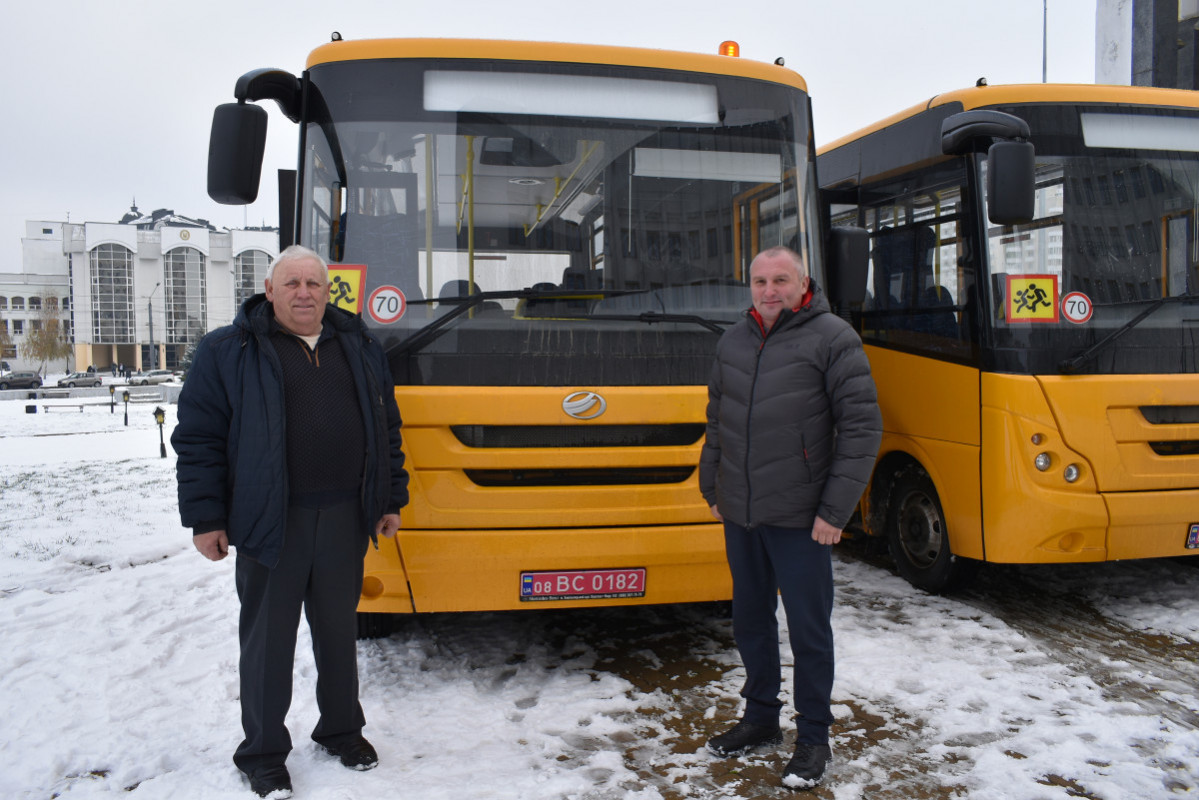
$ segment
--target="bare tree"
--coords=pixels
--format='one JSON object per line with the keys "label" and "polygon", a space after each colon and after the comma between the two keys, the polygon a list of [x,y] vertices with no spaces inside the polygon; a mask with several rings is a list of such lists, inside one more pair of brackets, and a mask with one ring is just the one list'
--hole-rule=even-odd
{"label": "bare tree", "polygon": [[21,345],[21,354],[30,361],[40,362],[39,373],[44,375],[47,363],[54,360],[69,358],[74,350],[61,315],[57,297],[45,296],[36,318],[31,321],[30,329],[26,331],[25,341]]}
{"label": "bare tree", "polygon": [[0,312],[0,361],[7,361],[8,358],[15,357],[15,350],[7,322],[2,312]]}

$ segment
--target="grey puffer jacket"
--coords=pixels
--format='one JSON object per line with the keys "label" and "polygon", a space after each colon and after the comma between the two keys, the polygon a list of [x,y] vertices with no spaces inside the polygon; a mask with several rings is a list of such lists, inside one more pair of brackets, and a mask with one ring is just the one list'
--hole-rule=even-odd
{"label": "grey puffer jacket", "polygon": [[814,288],[810,300],[797,311],[784,311],[768,334],[752,309],[747,319],[726,331],[719,342],[709,386],[706,438],[700,460],[700,487],[707,504],[716,506],[726,520],[747,527],[759,524],[810,529],[816,516],[843,530],[870,476],[881,440],[882,425],[875,387],[860,339],[850,325],[832,313],[822,291]]}

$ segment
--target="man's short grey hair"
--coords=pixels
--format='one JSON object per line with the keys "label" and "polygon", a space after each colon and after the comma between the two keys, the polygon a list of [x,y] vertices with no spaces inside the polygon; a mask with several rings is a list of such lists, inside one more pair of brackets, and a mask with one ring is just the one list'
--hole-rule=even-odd
{"label": "man's short grey hair", "polygon": [[328,263],[319,253],[301,245],[291,245],[283,250],[270,264],[265,275],[265,280],[272,280],[275,268],[281,263],[289,261],[307,260],[311,259],[319,263],[323,271],[326,285],[329,281],[328,270]]}
{"label": "man's short grey hair", "polygon": [[769,248],[758,253],[755,259],[760,256],[772,257],[782,255],[788,257],[795,266],[801,279],[808,276],[807,266],[802,256],[792,248],[782,245],[778,245]]}

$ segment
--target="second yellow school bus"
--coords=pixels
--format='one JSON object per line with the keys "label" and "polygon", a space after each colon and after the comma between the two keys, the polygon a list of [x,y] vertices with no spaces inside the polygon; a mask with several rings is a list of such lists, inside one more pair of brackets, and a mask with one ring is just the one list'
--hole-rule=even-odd
{"label": "second yellow school bus", "polygon": [[[864,303],[855,315],[880,393],[886,436],[862,506],[867,532],[886,536],[900,572],[917,586],[936,591],[959,582],[976,562],[1027,563],[1086,562],[1199,554],[1199,96],[1194,92],[1132,87],[1032,85],[980,86],[939,96],[821,149],[818,161],[821,185],[838,193],[833,223],[861,225],[871,232],[871,270]],[[1031,143],[1036,157],[1026,219],[993,221],[988,196],[1013,176],[985,155],[995,142]]]}

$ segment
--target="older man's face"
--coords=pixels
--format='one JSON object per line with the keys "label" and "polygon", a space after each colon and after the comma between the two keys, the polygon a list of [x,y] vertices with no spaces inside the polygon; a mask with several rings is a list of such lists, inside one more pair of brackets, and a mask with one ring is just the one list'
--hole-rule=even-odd
{"label": "older man's face", "polygon": [[272,279],[265,280],[265,291],[268,301],[272,303],[276,319],[287,331],[304,336],[316,335],[321,329],[321,324],[329,297],[330,288],[320,263],[310,258],[298,258],[276,264]]}
{"label": "older man's face", "polygon": [[784,309],[794,309],[799,305],[809,285],[809,277],[801,275],[793,260],[785,254],[758,255],[751,264],[750,275],[751,293],[753,304],[768,329],[773,326]]}

